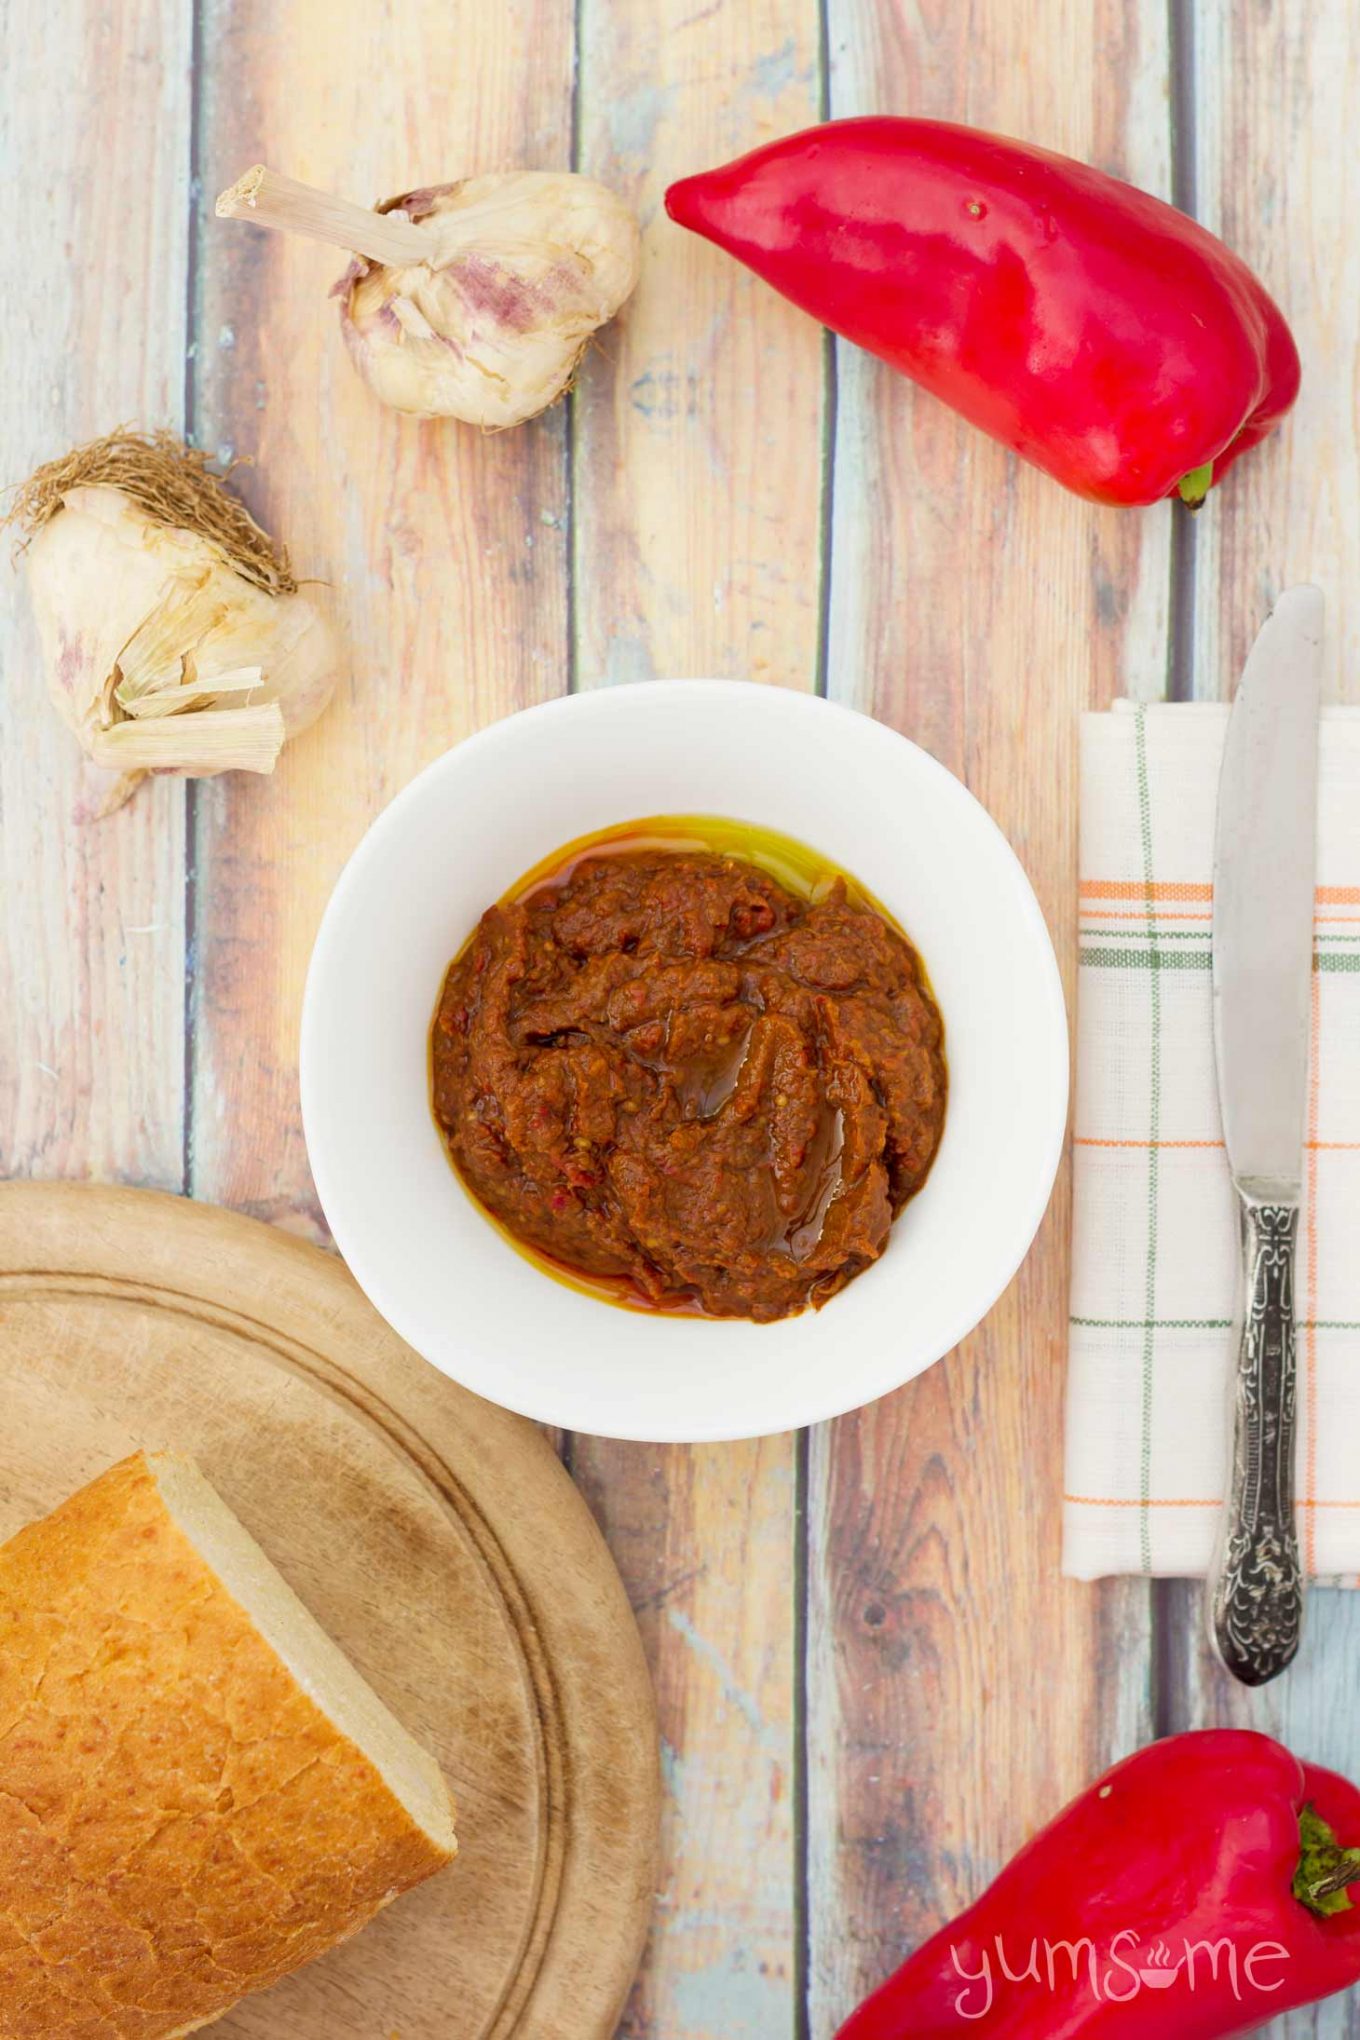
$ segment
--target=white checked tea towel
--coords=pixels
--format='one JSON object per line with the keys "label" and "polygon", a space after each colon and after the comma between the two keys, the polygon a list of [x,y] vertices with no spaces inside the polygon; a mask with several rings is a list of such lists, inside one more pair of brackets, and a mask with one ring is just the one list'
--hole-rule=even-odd
{"label": "white checked tea towel", "polygon": [[[1240,1280],[1236,1207],[1222,1142],[1212,1042],[1210,926],[1217,785],[1228,712],[1221,704],[1119,704],[1111,713],[1085,715],[1081,731],[1080,892],[1073,1264],[1064,1511],[1064,1571],[1086,1580],[1110,1574],[1203,1575],[1211,1562],[1227,1462],[1231,1321]],[[1297,1482],[1301,1547],[1308,1572],[1353,1583],[1360,1572],[1360,709],[1325,708],[1321,741],[1318,879],[1302,1225],[1296,1287],[1299,1373]]]}

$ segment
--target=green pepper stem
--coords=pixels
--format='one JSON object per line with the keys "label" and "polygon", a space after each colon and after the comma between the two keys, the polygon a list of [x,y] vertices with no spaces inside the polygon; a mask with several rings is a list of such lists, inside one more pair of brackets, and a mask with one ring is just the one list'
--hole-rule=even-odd
{"label": "green pepper stem", "polygon": [[1193,511],[1201,507],[1212,484],[1213,476],[1213,464],[1211,460],[1186,474],[1179,482],[1177,492],[1181,500]]}
{"label": "green pepper stem", "polygon": [[1309,1802],[1299,1814],[1300,1856],[1292,1887],[1295,1896],[1317,1916],[1324,1919],[1353,1908],[1347,1887],[1360,1881],[1360,1848],[1345,1848],[1338,1841],[1334,1831]]}

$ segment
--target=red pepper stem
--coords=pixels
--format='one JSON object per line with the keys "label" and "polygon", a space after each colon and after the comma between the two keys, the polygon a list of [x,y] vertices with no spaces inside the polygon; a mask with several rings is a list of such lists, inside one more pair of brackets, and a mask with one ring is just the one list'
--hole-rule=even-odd
{"label": "red pepper stem", "polygon": [[1360,1851],[1349,1851],[1343,1865],[1329,1876],[1322,1879],[1312,1887],[1312,1896],[1316,1898],[1329,1897],[1345,1890],[1360,1877]]}
{"label": "red pepper stem", "polygon": [[1177,492],[1181,500],[1193,511],[1202,507],[1213,481],[1213,463],[1209,462],[1186,474],[1179,482]]}
{"label": "red pepper stem", "polygon": [[1293,1882],[1293,1894],[1317,1916],[1327,1918],[1352,1908],[1347,1887],[1360,1882],[1360,1849],[1344,1847],[1312,1803],[1307,1803],[1299,1814],[1300,1858]]}

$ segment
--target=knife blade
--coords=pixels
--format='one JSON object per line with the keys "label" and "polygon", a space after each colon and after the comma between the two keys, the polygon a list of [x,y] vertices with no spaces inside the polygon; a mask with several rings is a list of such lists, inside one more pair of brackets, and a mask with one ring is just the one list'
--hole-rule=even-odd
{"label": "knife blade", "polygon": [[1298,1650],[1303,1610],[1303,1583],[1294,1511],[1294,1420],[1296,1395],[1294,1265],[1303,1169],[1311,1002],[1323,601],[1319,589],[1301,585],[1283,593],[1252,647],[1231,712],[1221,771],[1216,830],[1212,938],[1214,1032],[1219,1100],[1227,1155],[1239,1204],[1243,1263],[1241,1303],[1236,1319],[1230,1483],[1208,1598],[1214,1647],[1228,1670],[1246,1685],[1262,1685],[1285,1669]]}

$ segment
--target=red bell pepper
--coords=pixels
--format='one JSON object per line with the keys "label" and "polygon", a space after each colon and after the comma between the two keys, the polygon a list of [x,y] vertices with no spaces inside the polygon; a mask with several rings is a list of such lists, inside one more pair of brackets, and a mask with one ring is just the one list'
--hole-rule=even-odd
{"label": "red bell pepper", "polygon": [[1274,1740],[1254,1732],[1204,1730],[1157,1742],[1117,1765],[1026,1846],[971,1908],[927,1942],[841,2029],[840,2040],[956,2040],[970,2029],[992,2040],[1222,2040],[1360,1981],[1360,1916],[1346,1889],[1360,1880],[1360,1848],[1343,1848],[1338,1836],[1360,1843],[1360,1791],[1338,1775],[1300,1762]]}
{"label": "red bell pepper", "polygon": [[665,195],[671,218],[716,242],[818,320],[885,360],[1079,495],[1119,505],[1145,505],[1176,494],[1195,506],[1231,464],[1266,435],[1295,401],[1300,375],[1298,352],[1281,312],[1246,265],[1203,227],[1163,202],[1084,164],[1031,145],[941,121],[874,117],[833,122],[764,146],[730,165],[676,182]]}

